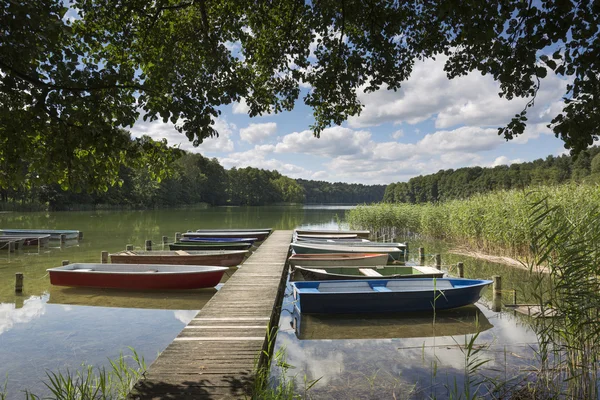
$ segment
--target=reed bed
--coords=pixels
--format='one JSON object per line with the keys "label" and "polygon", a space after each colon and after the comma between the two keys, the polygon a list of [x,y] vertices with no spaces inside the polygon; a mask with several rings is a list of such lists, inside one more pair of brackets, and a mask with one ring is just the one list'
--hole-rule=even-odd
{"label": "reed bed", "polygon": [[[456,200],[433,204],[381,204],[366,206],[360,206],[348,212],[347,219],[351,228],[372,230],[378,237],[382,234],[400,236],[407,233],[417,233],[428,237],[447,240],[485,252],[514,257],[527,257],[531,255],[530,248],[532,237],[530,228],[531,222],[531,205],[543,199],[547,199],[548,207],[562,210],[561,218],[577,219],[586,216],[600,204],[600,185],[586,185],[568,184],[563,186],[531,188],[527,190],[512,190],[476,195],[464,200]],[[551,225],[557,223],[557,219],[549,218],[542,223]]]}

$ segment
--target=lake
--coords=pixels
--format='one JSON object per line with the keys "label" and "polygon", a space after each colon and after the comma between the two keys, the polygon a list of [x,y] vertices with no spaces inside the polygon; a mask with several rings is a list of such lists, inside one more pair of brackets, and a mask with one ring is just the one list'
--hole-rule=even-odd
{"label": "lake", "polygon": [[[291,229],[302,227],[337,229],[343,223],[346,206],[298,206],[188,208],[169,210],[32,213],[0,213],[0,228],[78,229],[84,232],[84,240],[46,249],[40,253],[34,248],[12,254],[0,249],[0,377],[7,376],[7,398],[24,398],[22,391],[28,389],[41,396],[46,393],[43,384],[47,371],[74,371],[84,364],[108,366],[108,358],[115,359],[121,353],[130,354],[129,347],[134,348],[149,364],[170,343],[217,289],[180,292],[131,292],[51,287],[45,269],[61,265],[62,259],[74,262],[100,262],[101,251],[117,252],[129,244],[141,249],[147,239],[153,240],[155,248],[161,248],[162,236],[168,236],[171,242],[176,232],[206,228],[256,228]],[[304,379],[321,379],[311,392],[315,398],[403,398],[397,393],[422,395],[424,389],[439,395],[446,380],[463,379],[465,358],[460,346],[479,329],[477,342],[491,345],[481,352],[491,360],[483,367],[492,369],[526,366],[532,353],[528,346],[536,342],[526,317],[508,312],[491,312],[489,306],[491,290],[487,289],[485,298],[473,308],[437,315],[434,323],[430,315],[346,316],[327,318],[295,315],[290,297],[285,297],[276,348],[286,348],[287,362],[296,367],[287,374],[296,377],[302,385]],[[448,254],[449,244],[409,238],[412,256],[421,245],[426,248],[428,265],[433,263],[432,254],[441,253],[445,267],[463,260],[467,277],[489,278],[493,275],[502,275],[505,289],[517,289],[520,301],[525,300],[530,289],[526,271],[500,265]],[[20,295],[13,293],[16,272],[24,273],[24,292]],[[418,388],[408,390],[418,382]]]}

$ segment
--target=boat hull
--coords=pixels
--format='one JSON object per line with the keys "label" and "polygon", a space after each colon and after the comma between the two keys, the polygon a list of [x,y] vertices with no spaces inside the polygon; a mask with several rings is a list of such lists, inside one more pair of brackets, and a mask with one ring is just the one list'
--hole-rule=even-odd
{"label": "boat hull", "polygon": [[209,231],[204,232],[187,232],[182,234],[182,237],[189,238],[256,238],[257,241],[264,241],[270,233],[269,231],[235,231],[227,232]]}
{"label": "boat hull", "polygon": [[366,230],[329,230],[307,229],[296,229],[295,232],[298,235],[355,235],[361,238],[368,238],[370,235],[370,231]]}
{"label": "boat hull", "polygon": [[[423,273],[411,267],[400,267],[412,271],[403,273],[396,273],[387,275],[383,274],[379,277],[373,276],[357,275],[343,274],[328,272],[324,272],[300,266],[297,266],[293,269],[300,274],[304,280],[308,281],[315,280],[313,281],[326,280],[364,280],[365,278],[372,279],[402,279],[425,278],[442,278],[444,274],[443,271]],[[385,268],[376,270],[379,273],[385,272]]]}
{"label": "boat hull", "polygon": [[174,266],[146,265],[140,264],[136,265],[126,264],[72,264],[62,267],[48,269],[51,284],[59,286],[89,287],[140,290],[160,290],[195,289],[213,287],[219,283],[227,268],[223,267],[203,267],[179,266],[177,270],[173,270]]}
{"label": "boat hull", "polygon": [[207,265],[227,267],[234,266],[241,264],[249,252],[245,250],[226,251],[226,250],[221,252],[216,251],[208,252],[204,254],[178,254],[175,252],[158,252],[150,251],[139,254],[135,252],[123,252],[109,255],[112,263],[131,264],[156,264],[179,265]]}
{"label": "boat hull", "polygon": [[343,253],[388,253],[388,263],[395,262],[404,262],[404,249],[393,247],[379,247],[353,246],[331,245],[310,244],[298,243],[292,243],[291,246],[296,254],[320,254]]}
{"label": "boat hull", "polygon": [[0,233],[5,235],[22,236],[40,236],[49,235],[52,240],[61,240],[61,235],[65,235],[65,239],[68,240],[79,239],[79,231],[75,230],[45,230],[23,229],[1,229]]}
{"label": "boat hull", "polygon": [[[354,313],[377,312],[425,312],[456,308],[475,303],[481,297],[481,291],[492,281],[462,279],[458,278],[441,278],[439,279],[382,280],[292,282],[296,305],[302,313]],[[409,290],[399,290],[403,287],[412,288]]]}
{"label": "boat hull", "polygon": [[289,262],[291,266],[299,265],[307,267],[341,266],[375,266],[387,264],[388,257],[387,253],[372,253],[368,254],[362,253],[336,253],[332,254],[328,253],[324,253],[320,254],[295,254],[289,257]]}
{"label": "boat hull", "polygon": [[221,238],[209,237],[205,238],[189,237],[185,237],[181,239],[181,242],[188,243],[244,243],[248,243],[253,244],[258,238],[224,238],[226,237]]}
{"label": "boat hull", "polygon": [[247,243],[207,243],[185,242],[175,243],[169,244],[170,250],[248,250],[253,244]]}

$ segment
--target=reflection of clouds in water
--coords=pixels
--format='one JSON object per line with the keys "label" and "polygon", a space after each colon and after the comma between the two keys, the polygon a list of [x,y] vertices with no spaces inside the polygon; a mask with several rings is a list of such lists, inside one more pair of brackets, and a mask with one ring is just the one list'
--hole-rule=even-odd
{"label": "reflection of clouds in water", "polygon": [[[465,365],[465,344],[472,337],[472,333],[452,336],[415,337],[392,339],[299,340],[290,326],[292,317],[288,311],[281,314],[280,327],[276,348],[286,347],[287,363],[296,367],[288,372],[290,376],[295,375],[298,384],[302,385],[304,376],[309,380],[322,378],[312,392],[316,394],[343,396],[347,392],[360,397],[369,376],[377,375],[376,385],[385,394],[393,385],[400,384],[409,386],[419,382],[421,389],[429,387],[434,368],[437,368],[438,378],[434,380],[435,388],[432,393],[443,389],[444,385],[456,381],[459,386],[463,384]],[[491,328],[481,332],[476,341],[477,346],[485,346],[479,354],[479,360],[490,360],[480,368],[482,372],[491,376],[508,366],[517,374],[521,367],[530,365],[535,355],[528,345],[534,346],[537,342],[535,333],[517,317],[509,313],[495,313],[484,307],[478,306],[491,324]]]}
{"label": "reflection of clouds in water", "polygon": [[187,325],[196,315],[199,312],[196,310],[176,310],[178,311],[174,311],[174,317],[178,320]]}
{"label": "reflection of clouds in water", "polygon": [[46,310],[46,303],[48,299],[47,297],[37,296],[33,296],[23,302],[23,307],[17,309],[14,303],[0,303],[0,334],[1,334],[11,329],[15,324],[26,323],[38,318],[44,314]]}

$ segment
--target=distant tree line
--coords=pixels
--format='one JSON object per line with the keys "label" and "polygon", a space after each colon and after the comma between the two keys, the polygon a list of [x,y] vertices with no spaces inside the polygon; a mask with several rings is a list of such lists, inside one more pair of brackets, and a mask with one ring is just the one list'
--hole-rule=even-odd
{"label": "distant tree line", "polygon": [[474,167],[462,168],[455,170],[441,170],[434,174],[415,177],[405,182],[393,183],[387,186],[382,201],[389,203],[409,203],[414,204],[467,198],[477,193],[483,193],[505,189],[518,189],[538,185],[555,185],[571,181],[578,182],[600,182],[600,147],[593,147],[582,152],[575,158],[568,155],[563,155],[558,157],[550,156],[530,162],[502,165],[490,168]]}
{"label": "distant tree line", "polygon": [[148,169],[137,169],[121,166],[117,184],[109,187],[106,191],[77,192],[72,190],[64,190],[58,185],[45,185],[25,187],[18,189],[0,189],[0,208],[9,209],[12,203],[14,209],[38,209],[65,210],[81,208],[150,208],[173,207],[205,203],[212,205],[263,205],[277,203],[351,203],[378,202],[383,199],[385,184],[376,186],[296,180],[285,176],[278,172],[249,167],[226,169],[221,166],[216,158],[210,159],[197,154],[176,150],[179,154],[173,164],[168,178],[157,181]]}

